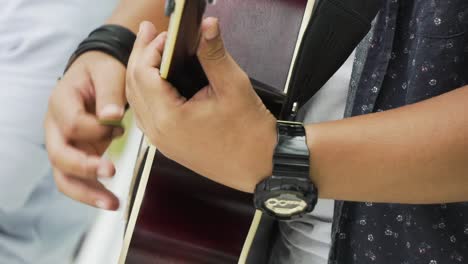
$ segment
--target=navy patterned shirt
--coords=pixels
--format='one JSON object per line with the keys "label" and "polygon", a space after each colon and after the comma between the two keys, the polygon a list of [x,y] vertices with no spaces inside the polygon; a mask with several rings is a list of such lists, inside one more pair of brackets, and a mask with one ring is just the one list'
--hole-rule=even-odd
{"label": "navy patterned shirt", "polygon": [[[468,83],[468,0],[385,0],[382,9],[374,22],[373,29],[358,47],[347,108],[346,115],[351,116],[386,110],[418,102],[445,93],[463,86]],[[335,264],[439,264],[468,263],[468,203],[427,205],[379,204],[371,203],[336,202],[333,235],[333,247],[331,253],[330,263]]]}

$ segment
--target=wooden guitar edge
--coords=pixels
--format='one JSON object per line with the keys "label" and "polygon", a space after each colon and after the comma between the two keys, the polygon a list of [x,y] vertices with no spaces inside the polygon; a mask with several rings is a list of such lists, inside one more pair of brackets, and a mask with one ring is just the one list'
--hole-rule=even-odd
{"label": "wooden guitar edge", "polygon": [[134,198],[136,194],[135,192],[136,190],[136,186],[138,183],[139,178],[140,174],[140,169],[142,165],[143,165],[146,158],[146,154],[148,150],[149,147],[145,139],[144,135],[141,135],[139,147],[131,180],[129,189],[127,193],[128,197],[127,200],[127,204],[125,208],[124,214],[124,218],[127,223],[133,206]]}
{"label": "wooden guitar edge", "polygon": [[246,262],[256,234],[261,220],[263,215],[261,211],[257,210],[256,211],[253,219],[247,236],[243,246],[241,254],[239,259],[238,264],[245,264]]}
{"label": "wooden guitar edge", "polygon": [[168,77],[176,45],[177,38],[182,18],[186,0],[175,0],[176,2],[175,9],[170,19],[168,30],[171,34],[168,34],[165,46],[161,64],[160,74],[163,79],[167,79]]}
{"label": "wooden guitar edge", "polygon": [[[155,155],[157,150],[155,146],[150,145],[141,178],[139,182],[137,191],[131,212],[128,221],[127,227],[125,231],[123,244],[119,260],[119,264],[125,264],[133,234],[141,207],[154,160]],[[163,79],[167,79],[169,72],[179,29],[186,0],[176,0],[176,7],[170,19],[168,32],[172,32],[167,38],[164,52],[161,65],[160,74]]]}
{"label": "wooden guitar edge", "polygon": [[124,235],[124,239],[121,254],[119,260],[119,264],[125,264],[129,248],[140,209],[143,201],[146,188],[148,182],[154,159],[156,152],[156,147],[150,146],[147,157],[145,163],[143,172],[139,183],[137,192],[133,203],[133,207],[129,218],[127,228]]}
{"label": "wooden guitar edge", "polygon": [[[290,66],[286,83],[284,89],[284,93],[287,94],[294,69],[295,62],[297,58],[302,43],[303,37],[307,28],[312,17],[316,0],[308,0],[306,7],[297,39],[296,44]],[[238,264],[245,264],[247,260],[254,241],[255,236],[262,218],[262,212],[258,210],[255,213],[254,217],[247,236],[242,249],[241,255],[239,259]]]}
{"label": "wooden guitar edge", "polygon": [[289,85],[291,80],[294,69],[295,62],[299,53],[301,44],[302,44],[302,40],[308,25],[312,17],[315,4],[316,0],[308,0],[302,21],[299,33],[294,51],[293,56],[287,78],[284,90],[284,93],[287,94],[289,89]]}

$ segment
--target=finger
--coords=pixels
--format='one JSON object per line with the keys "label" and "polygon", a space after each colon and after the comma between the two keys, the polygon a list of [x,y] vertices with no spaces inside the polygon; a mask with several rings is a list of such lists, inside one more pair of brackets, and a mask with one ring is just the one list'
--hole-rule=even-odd
{"label": "finger", "polygon": [[119,201],[117,197],[111,192],[104,187],[101,183],[96,180],[94,181],[87,181],[68,175],[66,175],[56,169],[54,172],[54,176],[56,184],[59,190],[66,195],[75,200],[95,207],[107,210],[117,210],[119,206]]}
{"label": "finger", "polygon": [[57,169],[65,173],[70,173],[86,179],[96,177],[98,168],[100,164],[100,157],[95,155],[89,155],[86,153],[75,148],[67,143],[57,126],[53,122],[49,117],[47,117],[46,124],[46,145],[50,160],[53,166]]}
{"label": "finger", "polygon": [[104,154],[111,142],[110,140],[108,141],[104,141],[93,143],[91,143],[83,141],[77,142],[73,142],[73,146],[86,153],[89,155],[101,156]]}
{"label": "finger", "polygon": [[135,48],[139,49],[143,49],[153,40],[157,37],[158,33],[157,29],[155,28],[154,24],[148,21],[143,21],[140,25],[140,26],[137,39],[135,42]]}
{"label": "finger", "polygon": [[180,94],[176,88],[170,83],[166,80],[161,78],[158,69],[154,68],[150,68],[146,70],[142,69],[144,77],[141,82],[142,85],[139,85],[135,88],[141,90],[137,92],[139,92],[146,103],[148,105],[153,103],[157,104],[161,104],[161,110],[168,111],[174,110],[174,106],[175,107],[179,106],[185,102],[184,98]]}
{"label": "finger", "polygon": [[126,102],[125,91],[125,79],[126,69],[122,64],[115,60],[110,60],[100,67],[94,67],[92,71],[90,71],[95,93],[96,109],[97,116],[101,122],[120,121],[124,115]]}
{"label": "finger", "polygon": [[141,60],[143,68],[136,68],[137,71],[141,71],[146,77],[142,78],[142,89],[150,89],[143,92],[148,95],[152,91],[156,93],[154,98],[160,98],[162,102],[166,103],[169,106],[180,104],[183,99],[176,88],[173,86],[166,80],[160,77],[159,69],[161,62],[165,43],[167,39],[167,32],[163,32],[156,37],[146,48]]}
{"label": "finger", "polygon": [[123,127],[119,125],[107,126],[97,119],[96,116],[86,113],[77,113],[75,118],[69,119],[62,130],[68,139],[74,141],[82,141],[93,142],[109,141],[123,135],[125,131]]}
{"label": "finger", "polygon": [[86,103],[86,99],[81,91],[90,89],[91,84],[87,81],[82,81],[74,84],[67,79],[60,83],[50,100],[50,108],[51,118],[55,120],[63,134],[70,140],[80,140],[97,141],[105,138],[109,138],[113,136],[117,136],[123,132],[121,131],[115,131],[111,128],[104,126],[102,126],[95,116],[87,112],[85,107]]}
{"label": "finger", "polygon": [[114,164],[106,158],[102,156],[106,150],[110,142],[106,142],[98,143],[93,144],[84,142],[80,142],[73,145],[80,150],[83,151],[89,155],[95,156],[99,156],[103,157],[99,161],[96,171],[85,176],[85,178],[90,180],[94,180],[98,178],[102,179],[107,178],[111,178],[115,175],[116,171]]}
{"label": "finger", "polygon": [[140,60],[142,64],[143,65],[149,67],[154,67],[159,68],[161,64],[163,49],[164,51],[164,47],[167,37],[167,32],[164,32],[160,34],[145,48],[145,50]]}
{"label": "finger", "polygon": [[134,107],[149,98],[159,102],[160,97],[157,96],[157,92],[162,89],[154,89],[162,84],[159,75],[159,70],[153,67],[161,63],[161,55],[166,36],[166,34],[161,34],[157,36],[156,30],[151,22],[142,22],[140,25],[140,29],[131,55],[129,61],[129,66],[127,72],[127,78],[126,95],[130,105]]}
{"label": "finger", "polygon": [[151,105],[158,109],[156,112],[160,111],[165,112],[169,111],[175,107],[179,106],[185,102],[183,97],[179,93],[176,88],[167,81],[161,78],[159,71],[159,69],[152,67],[138,66],[136,64],[134,68],[127,71],[127,79],[126,94],[128,102],[134,110],[135,114],[143,116],[148,111],[148,107]]}
{"label": "finger", "polygon": [[158,34],[158,32],[155,27],[152,23],[147,21],[143,21],[140,25],[136,40],[135,41],[131,56],[129,61],[128,68],[133,68],[135,64],[138,61],[148,44],[156,38]]}
{"label": "finger", "polygon": [[219,24],[217,18],[206,18],[202,23],[202,34],[197,55],[206,75],[207,75],[209,81],[215,92],[223,92],[230,82],[231,81],[237,79],[236,75],[242,71],[226,50],[221,36]]}

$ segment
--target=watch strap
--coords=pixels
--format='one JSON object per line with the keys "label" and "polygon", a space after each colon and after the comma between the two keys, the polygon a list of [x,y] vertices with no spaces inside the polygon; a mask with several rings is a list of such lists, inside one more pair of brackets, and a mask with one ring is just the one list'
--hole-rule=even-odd
{"label": "watch strap", "polygon": [[277,125],[278,141],[273,158],[273,171],[272,176],[265,179],[256,186],[254,197],[254,201],[256,208],[261,210],[265,213],[279,220],[287,220],[300,217],[313,210],[317,202],[318,194],[317,190],[309,178],[309,152],[306,140],[305,130],[302,124],[294,122],[278,121]]}
{"label": "watch strap", "polygon": [[306,135],[304,127],[301,123],[281,121],[277,121],[277,133],[278,139],[273,158],[273,177],[283,177],[287,178],[293,176],[295,178],[301,177],[309,180],[309,173],[310,169],[309,160],[309,152],[306,140]]}

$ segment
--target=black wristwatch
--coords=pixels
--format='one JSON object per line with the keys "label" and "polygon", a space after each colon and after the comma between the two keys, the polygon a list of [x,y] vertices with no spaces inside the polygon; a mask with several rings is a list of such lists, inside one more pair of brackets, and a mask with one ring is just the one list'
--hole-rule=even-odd
{"label": "black wristwatch", "polygon": [[302,123],[278,121],[277,126],[278,141],[275,150],[273,158],[273,175],[260,182],[256,187],[254,195],[254,202],[256,208],[273,217],[280,220],[288,220],[299,217],[312,211],[317,203],[318,193],[317,189],[310,179],[309,174],[309,152],[306,140],[305,130]]}

